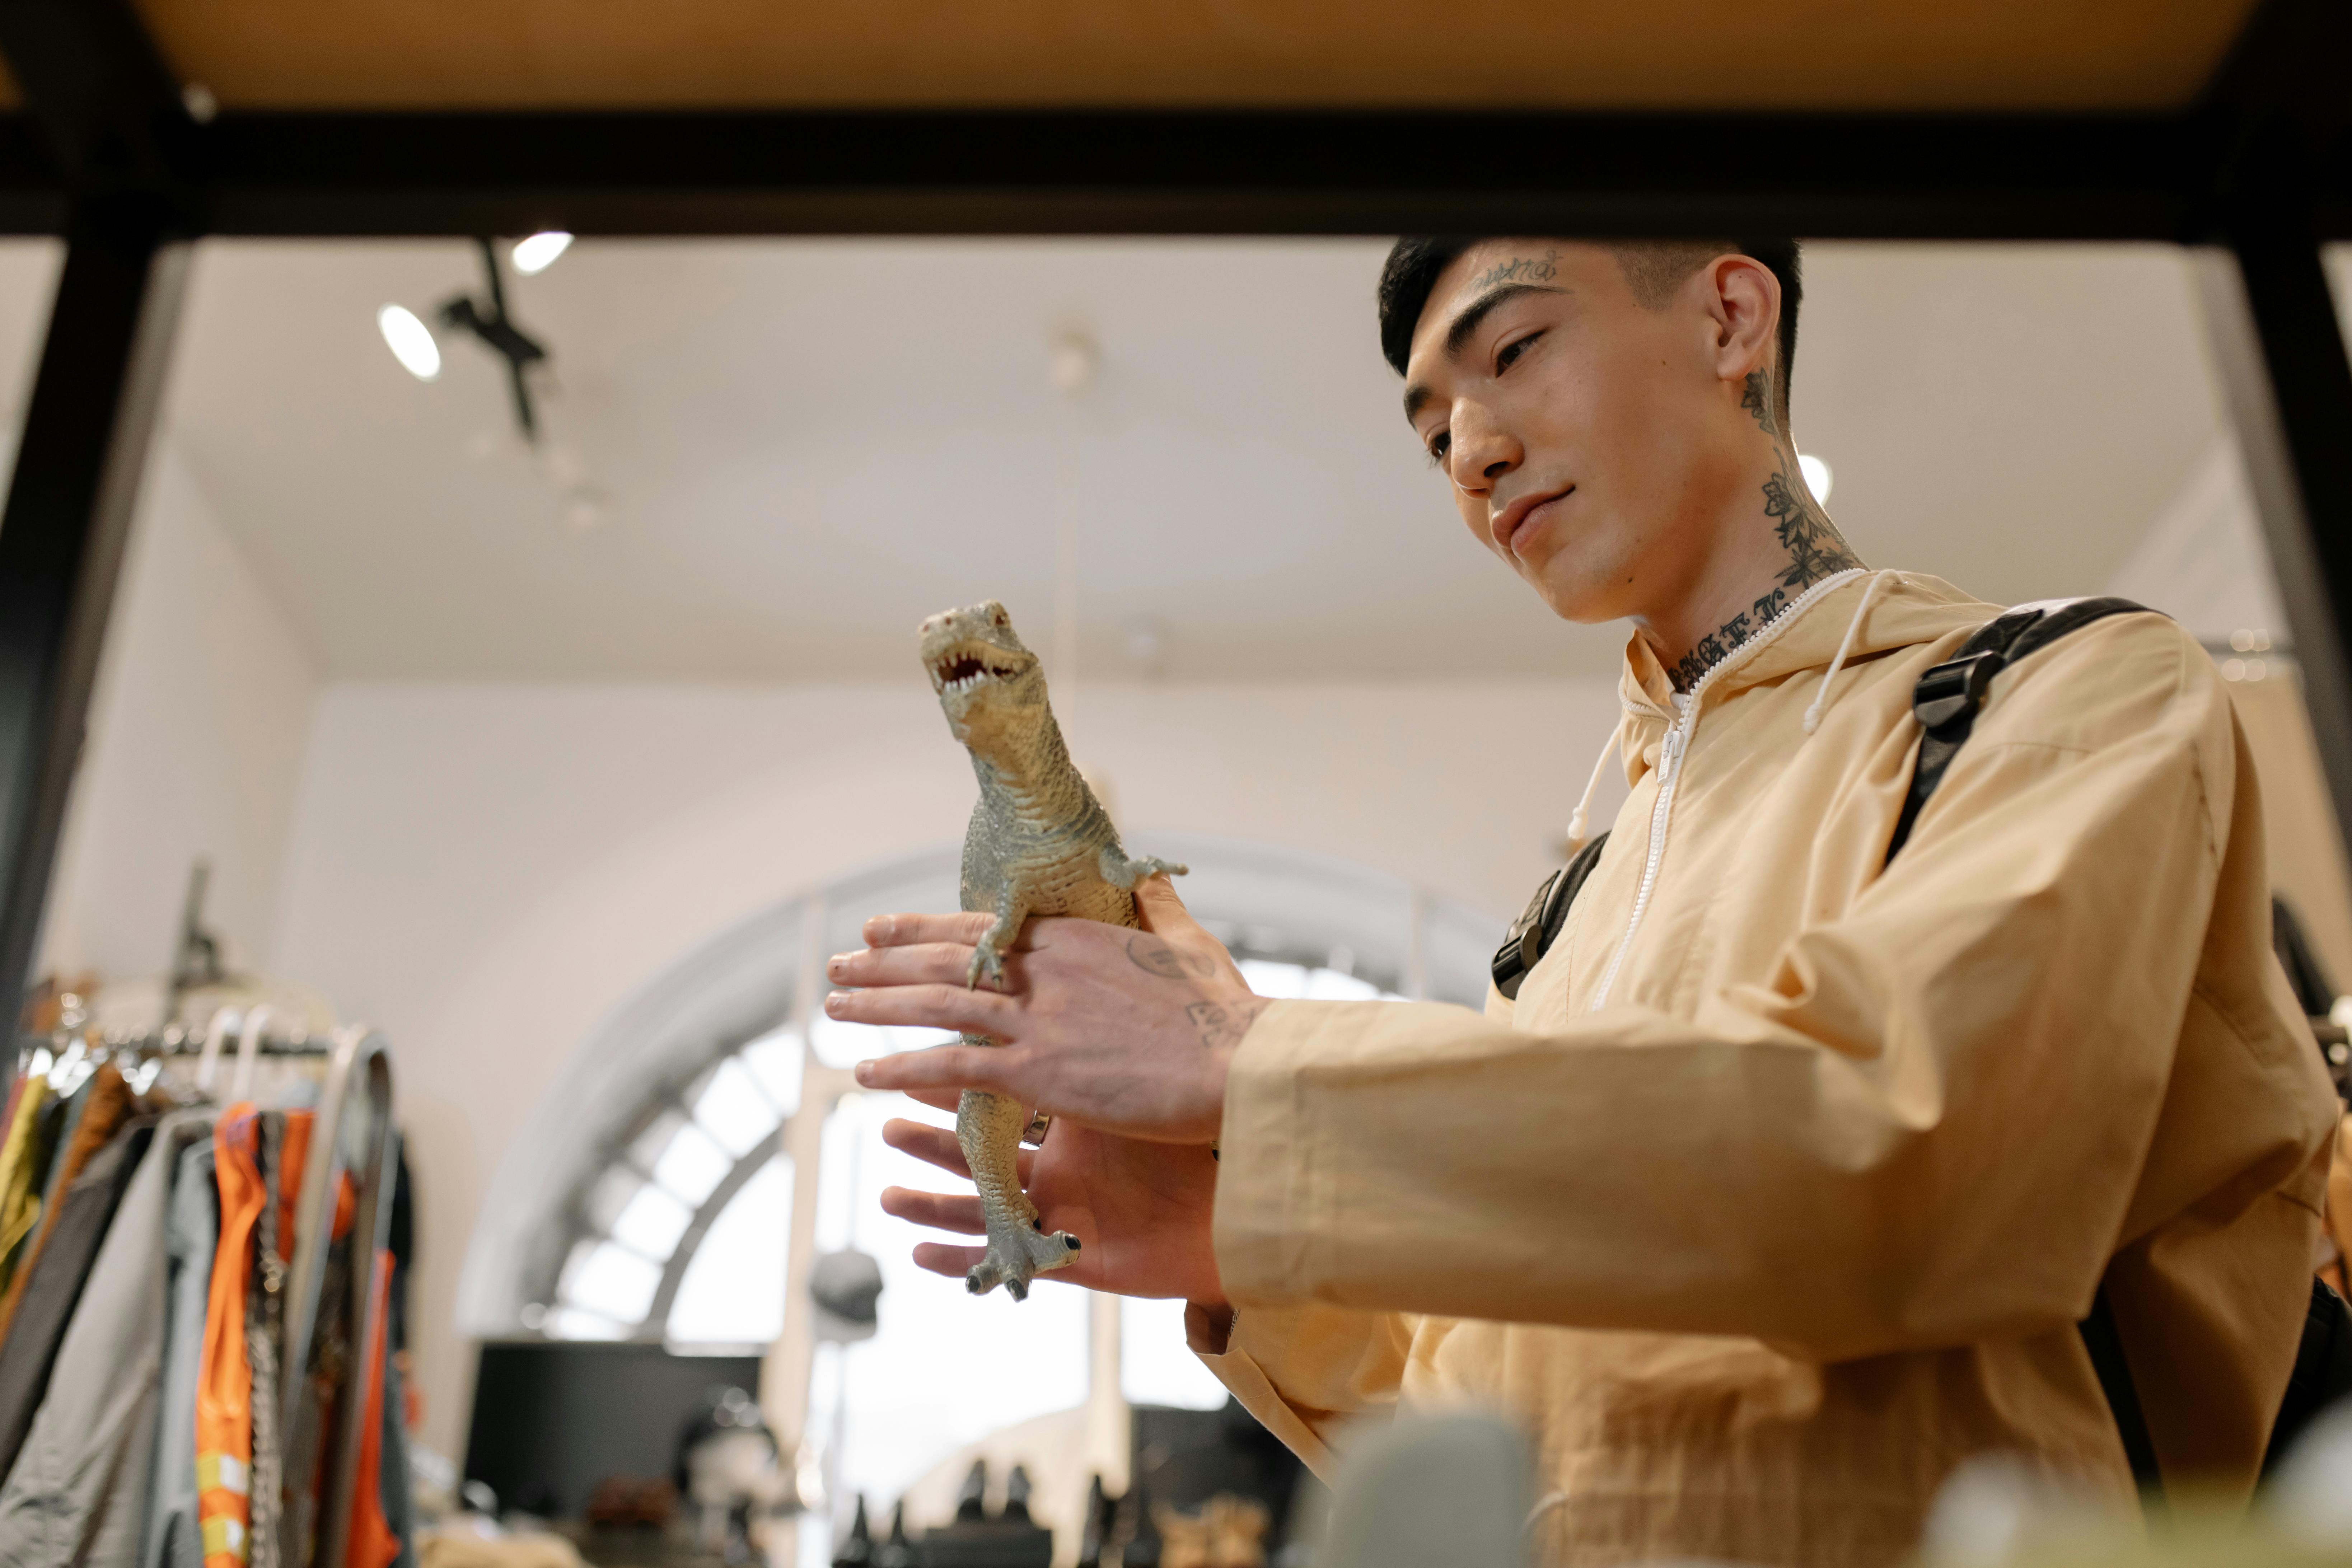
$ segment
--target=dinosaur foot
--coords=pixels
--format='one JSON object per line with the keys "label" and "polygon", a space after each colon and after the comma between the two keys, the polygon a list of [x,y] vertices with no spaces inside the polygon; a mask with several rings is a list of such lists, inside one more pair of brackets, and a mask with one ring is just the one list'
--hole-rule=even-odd
{"label": "dinosaur foot", "polygon": [[1015,1300],[1025,1300],[1029,1281],[1039,1273],[1065,1267],[1074,1262],[1082,1244],[1070,1233],[1045,1233],[1035,1228],[1008,1229],[992,1236],[985,1258],[967,1272],[967,1289],[973,1296],[983,1295],[1002,1282]]}

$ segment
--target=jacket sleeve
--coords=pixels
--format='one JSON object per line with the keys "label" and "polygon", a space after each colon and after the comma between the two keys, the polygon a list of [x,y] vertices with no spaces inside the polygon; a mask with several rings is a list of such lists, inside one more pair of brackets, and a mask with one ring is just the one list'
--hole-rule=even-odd
{"label": "jacket sleeve", "polygon": [[[1188,1344],[1240,1403],[1326,1480],[1331,1479],[1335,1432],[1353,1418],[1390,1412],[1396,1402],[1412,1334],[1410,1321],[1402,1314],[1350,1310],[1309,1302],[1255,1309],[1245,1319],[1230,1313],[1223,1322],[1199,1304],[1187,1305]],[[1514,1004],[1490,985],[1484,1016],[1491,1022],[1508,1026]]]}
{"label": "jacket sleeve", "polygon": [[[1749,1335],[1820,1361],[2042,1331],[2081,1319],[2126,1224],[2126,1205],[2153,1135],[2205,935],[2228,823],[2237,742],[2225,692],[2207,658],[2166,622],[2111,637],[2081,634],[2038,657],[2032,678],[1996,693],[1898,859],[1836,915],[1793,931],[1763,981],[1718,987],[1686,1019],[1626,1004],[1538,1033],[1437,1005],[1276,1003],[1249,1032],[1230,1069],[1214,1226],[1220,1273],[1246,1325],[1255,1309],[1306,1304],[1600,1328]],[[2283,1173],[2308,1160],[2293,1125],[2281,1131]]]}

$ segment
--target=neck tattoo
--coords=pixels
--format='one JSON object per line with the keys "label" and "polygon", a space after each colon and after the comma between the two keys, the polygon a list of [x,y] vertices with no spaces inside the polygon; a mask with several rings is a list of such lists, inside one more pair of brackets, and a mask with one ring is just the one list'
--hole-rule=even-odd
{"label": "neck tattoo", "polygon": [[[1782,449],[1773,474],[1761,486],[1765,514],[1789,560],[1775,587],[1697,642],[1667,673],[1675,690],[1687,693],[1711,669],[1786,609],[1792,598],[1822,580],[1863,564],[1800,479],[1791,479],[1786,450]],[[1769,380],[1759,372],[1748,377],[1741,404],[1765,431],[1776,434]]]}

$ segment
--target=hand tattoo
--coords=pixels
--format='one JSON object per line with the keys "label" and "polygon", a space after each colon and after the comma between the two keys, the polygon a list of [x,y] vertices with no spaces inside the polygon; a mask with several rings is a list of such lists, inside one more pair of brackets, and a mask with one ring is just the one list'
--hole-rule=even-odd
{"label": "hand tattoo", "polygon": [[1160,977],[1176,980],[1212,976],[1217,972],[1214,963],[1205,957],[1183,955],[1163,941],[1145,935],[1137,935],[1128,940],[1127,953],[1137,967]]}
{"label": "hand tattoo", "polygon": [[1267,1004],[1269,999],[1254,997],[1230,1004],[1205,1001],[1190,1004],[1186,1009],[1187,1017],[1201,1033],[1201,1042],[1204,1048],[1213,1049],[1225,1045],[1237,1045]]}

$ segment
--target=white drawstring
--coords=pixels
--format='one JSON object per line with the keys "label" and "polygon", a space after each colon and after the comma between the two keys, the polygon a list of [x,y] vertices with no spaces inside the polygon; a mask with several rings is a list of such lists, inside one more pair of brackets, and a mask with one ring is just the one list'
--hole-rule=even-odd
{"label": "white drawstring", "polygon": [[1803,731],[1809,736],[1816,731],[1827,702],[1831,686],[1849,655],[1868,608],[1882,585],[1895,574],[1890,571],[1883,571],[1873,574],[1848,625],[1843,640],[1824,676],[1816,697],[1803,716]]}
{"label": "white drawstring", "polygon": [[1535,1504],[1526,1518],[1521,1530],[1522,1538],[1530,1538],[1538,1523],[1549,1513],[1571,1501],[1570,1493],[1564,1489],[1557,1489],[1547,1494]]}
{"label": "white drawstring", "polygon": [[1588,782],[1569,823],[1568,837],[1571,851],[1582,847],[1589,837],[1589,821],[1590,808],[1612,754],[1617,751],[1619,743],[1619,730],[1613,728],[1597,760]]}

